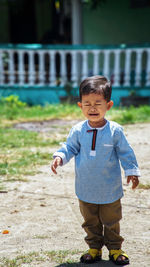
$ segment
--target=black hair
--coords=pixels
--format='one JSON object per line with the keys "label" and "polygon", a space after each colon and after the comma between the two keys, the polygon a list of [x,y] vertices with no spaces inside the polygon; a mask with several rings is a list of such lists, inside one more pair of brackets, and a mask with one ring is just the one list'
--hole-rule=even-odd
{"label": "black hair", "polygon": [[87,95],[93,93],[99,94],[104,96],[104,98],[108,103],[111,99],[112,87],[110,82],[106,77],[99,75],[95,75],[97,76],[92,76],[87,78],[81,82],[79,89],[80,101],[82,101],[82,95]]}

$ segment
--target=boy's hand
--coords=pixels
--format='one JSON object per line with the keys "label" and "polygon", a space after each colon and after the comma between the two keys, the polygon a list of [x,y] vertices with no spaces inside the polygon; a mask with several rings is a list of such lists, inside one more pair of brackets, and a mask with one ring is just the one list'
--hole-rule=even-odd
{"label": "boy's hand", "polygon": [[53,161],[51,166],[51,170],[56,174],[57,174],[56,169],[58,166],[62,165],[62,159],[60,157],[56,157]]}
{"label": "boy's hand", "polygon": [[138,186],[139,182],[138,176],[128,176],[127,179],[127,183],[129,184],[131,180],[132,182],[132,189],[134,189]]}

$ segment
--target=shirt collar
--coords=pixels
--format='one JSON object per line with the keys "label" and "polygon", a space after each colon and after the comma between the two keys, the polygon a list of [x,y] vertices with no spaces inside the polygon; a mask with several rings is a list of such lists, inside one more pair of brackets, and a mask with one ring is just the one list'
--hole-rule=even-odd
{"label": "shirt collar", "polygon": [[91,127],[89,124],[88,119],[87,122],[87,126],[91,129],[103,130],[106,126],[107,126],[108,122],[105,118],[106,124],[104,126],[96,128]]}

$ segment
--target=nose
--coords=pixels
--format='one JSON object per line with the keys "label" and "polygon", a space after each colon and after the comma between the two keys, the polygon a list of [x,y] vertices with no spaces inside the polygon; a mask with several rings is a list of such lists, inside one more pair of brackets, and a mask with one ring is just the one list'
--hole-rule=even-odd
{"label": "nose", "polygon": [[90,110],[91,109],[92,110],[96,110],[96,108],[95,105],[91,106]]}

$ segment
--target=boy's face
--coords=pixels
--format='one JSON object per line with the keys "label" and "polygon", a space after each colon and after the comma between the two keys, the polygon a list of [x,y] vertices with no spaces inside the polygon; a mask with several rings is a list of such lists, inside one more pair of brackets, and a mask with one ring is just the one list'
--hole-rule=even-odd
{"label": "boy's face", "polygon": [[90,93],[92,94],[84,95],[82,97],[82,101],[80,102],[78,102],[78,106],[81,108],[84,115],[89,121],[90,126],[94,128],[101,127],[105,125],[105,121],[104,117],[108,109],[109,110],[113,105],[113,101],[108,102],[105,100],[103,95],[96,94],[94,93]]}

